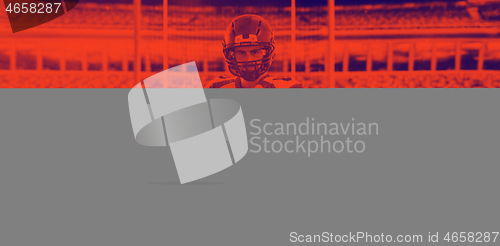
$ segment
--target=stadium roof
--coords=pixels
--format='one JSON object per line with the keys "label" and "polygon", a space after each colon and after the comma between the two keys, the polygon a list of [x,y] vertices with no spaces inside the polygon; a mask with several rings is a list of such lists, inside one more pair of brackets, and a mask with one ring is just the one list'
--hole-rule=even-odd
{"label": "stadium roof", "polygon": [[[457,28],[463,27],[478,28],[500,25],[499,19],[494,18],[500,10],[500,4],[496,4],[495,9],[485,5],[482,9],[475,8],[475,12],[482,14],[477,18],[473,18],[470,10],[463,4],[466,2],[441,2],[423,3],[387,4],[352,6],[336,6],[336,29],[352,30],[357,29],[400,29]],[[272,7],[192,6],[170,6],[169,11],[169,18],[170,28],[181,30],[224,30],[231,19],[238,15],[251,13],[261,15],[269,21],[276,30],[286,30],[290,28],[290,7]],[[67,15],[61,17],[41,27],[48,27],[72,29],[131,29],[134,22],[132,11],[134,7],[130,4],[110,4],[101,2],[100,4],[92,3],[81,3]],[[324,28],[328,23],[328,11],[326,6],[314,7],[297,7],[297,29],[302,30],[316,30]],[[142,25],[144,29],[155,30],[162,30],[162,5],[146,6],[142,7],[143,15]],[[0,26],[8,25],[7,17],[0,14]]]}

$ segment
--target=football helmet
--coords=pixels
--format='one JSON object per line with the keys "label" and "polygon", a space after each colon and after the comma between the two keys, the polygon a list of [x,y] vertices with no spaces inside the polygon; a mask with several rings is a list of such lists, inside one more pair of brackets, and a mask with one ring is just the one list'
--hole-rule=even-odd
{"label": "football helmet", "polygon": [[[274,35],[270,25],[261,16],[247,14],[238,17],[231,21],[226,30],[223,42],[223,52],[230,72],[234,75],[242,78],[248,81],[253,81],[266,72],[267,72],[270,67],[275,56]],[[261,46],[264,52],[265,52],[263,58],[255,61],[237,61],[235,55],[235,48],[242,46]]]}

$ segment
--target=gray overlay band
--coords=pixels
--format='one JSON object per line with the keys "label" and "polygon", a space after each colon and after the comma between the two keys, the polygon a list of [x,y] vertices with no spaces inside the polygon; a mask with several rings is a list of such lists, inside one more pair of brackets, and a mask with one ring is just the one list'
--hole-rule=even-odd
{"label": "gray overlay band", "polygon": [[[361,122],[377,122],[380,126],[380,135],[363,137],[367,149],[362,153],[318,153],[308,157],[302,153],[248,153],[240,162],[225,170],[201,180],[180,186],[172,154],[163,147],[140,146],[135,140],[131,127],[126,89],[66,90],[0,89],[0,246],[79,246],[100,245],[113,246],[274,245],[371,245],[366,243],[292,243],[289,236],[292,231],[303,234],[365,232],[373,234],[426,234],[430,233],[499,231],[500,175],[500,89],[374,89],[268,90],[204,90],[208,99],[218,98],[235,100],[241,105],[248,132],[256,131],[248,123],[254,118],[267,122],[303,122],[308,117],[314,117],[317,122],[351,122],[352,117]],[[456,245],[442,241],[438,243],[391,243],[395,245]],[[457,245],[496,245],[491,243],[461,243]]]}

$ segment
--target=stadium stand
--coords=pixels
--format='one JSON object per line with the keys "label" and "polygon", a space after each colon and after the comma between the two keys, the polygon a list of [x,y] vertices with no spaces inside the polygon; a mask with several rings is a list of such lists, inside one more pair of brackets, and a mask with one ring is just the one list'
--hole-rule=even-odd
{"label": "stadium stand", "polygon": [[[410,74],[388,75],[379,75],[375,76],[371,75],[358,75],[336,79],[337,87],[342,88],[500,88],[500,74],[496,73],[464,74],[448,73],[446,74]],[[313,87],[321,88],[323,85],[316,85]]]}

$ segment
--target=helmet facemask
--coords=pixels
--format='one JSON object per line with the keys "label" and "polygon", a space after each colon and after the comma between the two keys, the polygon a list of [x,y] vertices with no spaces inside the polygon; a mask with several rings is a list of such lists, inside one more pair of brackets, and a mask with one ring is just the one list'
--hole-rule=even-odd
{"label": "helmet facemask", "polygon": [[[238,44],[229,44],[227,45],[223,44],[224,46],[223,52],[227,62],[229,70],[233,75],[240,77],[247,81],[254,81],[258,79],[261,75],[267,72],[271,65],[275,55],[274,52],[274,47],[271,43],[265,42],[243,42]],[[244,46],[250,46],[261,47],[265,52],[263,58],[258,60],[252,61],[244,61],[240,62],[236,60],[235,51],[235,47],[241,47]]]}

